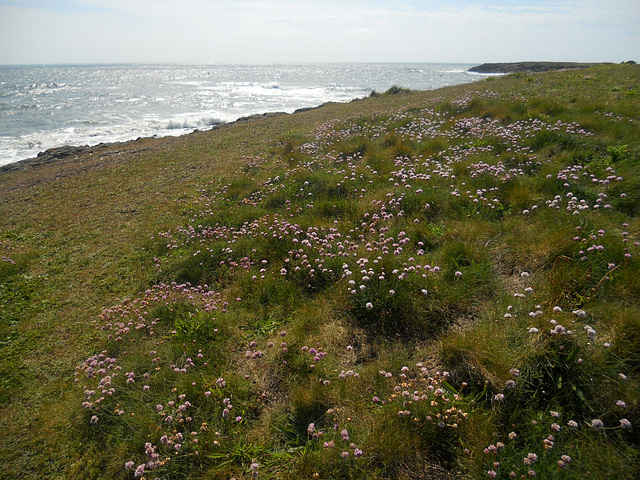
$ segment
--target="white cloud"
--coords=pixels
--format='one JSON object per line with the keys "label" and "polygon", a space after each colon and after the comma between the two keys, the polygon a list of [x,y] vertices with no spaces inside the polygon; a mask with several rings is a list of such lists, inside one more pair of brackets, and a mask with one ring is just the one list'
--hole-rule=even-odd
{"label": "white cloud", "polygon": [[0,63],[59,62],[156,62],[160,61],[239,62],[272,61],[392,61],[473,62],[533,59],[591,61],[610,60],[615,62],[639,56],[640,1],[634,0],[592,0],[548,2],[491,0],[468,2],[462,0],[446,2],[424,1],[354,1],[254,0],[242,1],[220,0],[81,0],[83,8],[74,14],[73,3],[60,2],[56,10],[24,6],[18,2],[0,7]]}

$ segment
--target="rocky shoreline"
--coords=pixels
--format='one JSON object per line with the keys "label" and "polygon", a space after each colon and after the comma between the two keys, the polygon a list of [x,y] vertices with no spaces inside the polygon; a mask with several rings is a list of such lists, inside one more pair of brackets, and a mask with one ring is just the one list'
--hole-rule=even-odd
{"label": "rocky shoreline", "polygon": [[[110,142],[93,145],[73,146],[67,145],[51,148],[39,153],[36,157],[28,158],[0,166],[0,175],[8,172],[42,166],[62,160],[77,159],[83,157],[88,157],[94,154],[98,154],[100,156],[120,154],[126,152],[131,153],[132,145],[143,140],[166,139],[176,138],[171,136],[165,137],[155,137],[141,138],[120,142]],[[212,130],[229,126],[236,124],[245,123],[267,119],[278,116],[285,115],[290,115],[286,112],[281,111],[279,112],[270,112],[255,114],[249,116],[241,117],[231,122],[224,122],[212,126]],[[306,107],[295,110],[292,114],[299,113],[323,107],[332,102],[327,102],[314,107]],[[192,132],[185,135],[187,135],[201,131],[197,129]],[[141,150],[133,148],[136,153]]]}
{"label": "rocky shoreline", "polygon": [[47,150],[39,153],[36,157],[26,159],[0,166],[0,174],[17,170],[23,170],[28,168],[41,166],[70,157],[76,157],[98,152],[107,148],[111,148],[120,144],[120,142],[115,143],[103,143],[93,146],[86,145],[84,146],[65,146],[53,148]]}

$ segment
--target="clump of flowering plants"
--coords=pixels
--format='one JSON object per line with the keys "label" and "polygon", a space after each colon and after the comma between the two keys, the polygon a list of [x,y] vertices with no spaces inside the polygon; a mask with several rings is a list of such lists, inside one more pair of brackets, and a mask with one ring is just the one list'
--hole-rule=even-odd
{"label": "clump of flowering plants", "polygon": [[131,447],[130,458],[124,464],[124,468],[133,472],[134,476],[157,475],[183,468],[187,465],[196,467],[221,445],[235,443],[235,438],[260,407],[260,398],[232,374],[224,377],[219,356],[228,333],[224,327],[218,328],[219,317],[224,315],[228,306],[219,294],[202,286],[172,283],[157,285],[147,290],[134,300],[126,300],[102,312],[95,327],[105,332],[107,342],[104,350],[88,358],[76,368],[75,381],[83,393],[82,408],[93,436],[104,441],[114,441],[125,434]]}
{"label": "clump of flowering plants", "polygon": [[473,408],[473,402],[460,391],[456,390],[448,381],[450,375],[447,371],[430,373],[422,363],[417,363],[412,369],[404,365],[395,376],[382,370],[379,374],[389,378],[393,386],[386,397],[374,396],[371,401],[384,413],[386,418],[382,428],[388,421],[398,422],[409,435],[414,437],[417,445],[428,450],[435,456],[439,456],[445,462],[449,461],[454,455],[455,444],[461,440],[460,430],[464,428],[469,413]]}

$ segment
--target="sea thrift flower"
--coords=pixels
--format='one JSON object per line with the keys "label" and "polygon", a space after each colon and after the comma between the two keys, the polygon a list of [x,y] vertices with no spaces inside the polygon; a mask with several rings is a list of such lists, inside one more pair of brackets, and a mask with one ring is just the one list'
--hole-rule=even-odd
{"label": "sea thrift flower", "polygon": [[492,444],[490,445],[484,449],[484,453],[487,454],[491,454],[496,452],[497,451],[497,447],[494,445]]}
{"label": "sea thrift flower", "polygon": [[145,468],[145,464],[140,464],[136,469],[134,475],[135,477],[139,477],[144,475]]}
{"label": "sea thrift flower", "polygon": [[632,425],[630,421],[628,419],[624,418],[623,418],[621,419],[620,420],[620,426],[624,429],[631,429]]}
{"label": "sea thrift flower", "polygon": [[591,426],[597,430],[601,430],[604,426],[603,422],[599,419],[593,419],[592,422]]}
{"label": "sea thrift flower", "polygon": [[554,439],[553,435],[549,435],[547,438],[543,439],[543,442],[545,450],[549,450],[553,448],[554,446]]}

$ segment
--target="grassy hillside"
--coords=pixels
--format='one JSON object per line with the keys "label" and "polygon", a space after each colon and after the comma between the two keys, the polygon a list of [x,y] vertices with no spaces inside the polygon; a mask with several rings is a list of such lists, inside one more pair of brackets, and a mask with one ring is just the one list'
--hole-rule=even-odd
{"label": "grassy hillside", "polygon": [[124,479],[129,478],[320,478],[606,478],[612,473],[630,480],[639,469],[640,391],[640,66],[621,65],[533,75],[519,74],[431,92],[391,94],[169,139],[144,139],[0,177],[0,478]]}

